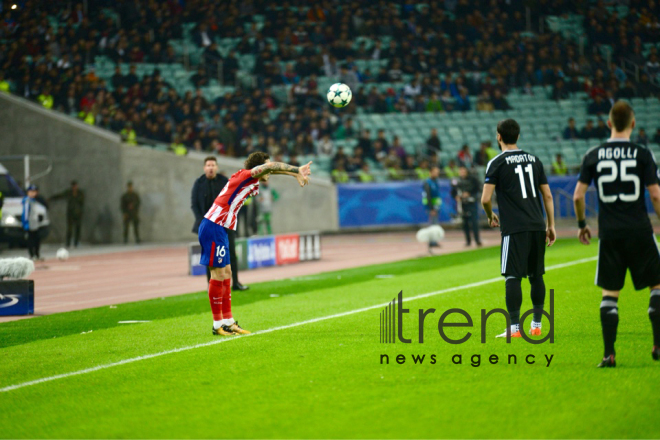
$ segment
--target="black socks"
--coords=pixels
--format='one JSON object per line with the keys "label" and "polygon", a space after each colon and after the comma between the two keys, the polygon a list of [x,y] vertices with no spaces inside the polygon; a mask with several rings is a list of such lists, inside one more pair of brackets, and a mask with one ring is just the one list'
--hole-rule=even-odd
{"label": "black socks", "polygon": [[544,302],[546,294],[546,289],[542,275],[538,275],[540,276],[529,277],[531,288],[531,299],[534,311],[533,314],[533,321],[540,323],[542,318],[542,311],[544,306]]}
{"label": "black socks", "polygon": [[600,308],[601,323],[604,343],[604,358],[615,354],[614,345],[616,340],[616,336],[619,319],[618,310],[617,297],[607,296],[603,296]]}
{"label": "black socks", "polygon": [[653,333],[654,346],[660,346],[660,290],[655,289],[651,291],[648,313],[652,325]]}
{"label": "black socks", "polygon": [[514,325],[519,324],[520,318],[520,311],[522,303],[522,298],[521,279],[512,277],[506,279],[505,286],[506,284],[506,307],[511,319],[511,324]]}

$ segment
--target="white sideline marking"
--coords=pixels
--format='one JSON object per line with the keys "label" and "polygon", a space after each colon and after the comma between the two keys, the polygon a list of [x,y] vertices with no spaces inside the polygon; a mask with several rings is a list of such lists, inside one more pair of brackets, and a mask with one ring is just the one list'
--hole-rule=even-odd
{"label": "white sideline marking", "polygon": [[[64,378],[85,374],[109,368],[171,354],[214,345],[256,335],[265,334],[332,319],[344,317],[387,306],[391,303],[388,302],[340,313],[312,319],[295,323],[258,331],[247,335],[220,339],[190,346],[173,349],[151,354],[135,357],[112,363],[99,365],[98,366],[67,373],[47,377],[0,388],[0,392],[6,392],[42,383]],[[405,301],[411,301],[452,292],[481,286],[503,280],[502,276],[481,281],[422,294],[405,299]],[[545,271],[559,269],[597,260],[597,257],[591,257],[547,267]]]}

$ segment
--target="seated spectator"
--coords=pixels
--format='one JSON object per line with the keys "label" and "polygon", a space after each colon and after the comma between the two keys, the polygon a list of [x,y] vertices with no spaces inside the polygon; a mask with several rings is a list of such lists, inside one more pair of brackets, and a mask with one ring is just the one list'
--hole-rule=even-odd
{"label": "seated spectator", "polygon": [[648,145],[649,141],[649,139],[644,128],[640,128],[639,132],[636,138],[636,143],[646,146]]}
{"label": "seated spectator", "polygon": [[617,100],[621,99],[625,99],[629,100],[635,97],[636,91],[635,93],[635,88],[631,80],[627,79],[623,87],[619,89],[615,96]]}
{"label": "seated spectator", "polygon": [[207,25],[203,23],[199,25],[197,31],[193,35],[193,40],[197,46],[202,47],[206,47],[210,46],[213,42],[214,38],[214,33],[208,30]]}
{"label": "seated spectator", "polygon": [[560,79],[555,84],[553,88],[552,95],[551,95],[553,100],[561,100],[568,99],[569,97],[569,92],[567,88],[565,86],[564,81]]}
{"label": "seated spectator", "polygon": [[491,112],[495,109],[489,93],[485,90],[478,98],[476,108],[479,111],[484,111]]}
{"label": "seated spectator", "polygon": [[395,154],[399,159],[401,161],[405,161],[405,159],[407,155],[406,151],[402,145],[401,146],[400,140],[398,136],[394,136],[391,148],[391,153]]}
{"label": "seated spectator", "polygon": [[491,160],[500,153],[497,149],[493,148],[492,145],[491,141],[485,141],[487,146],[486,150],[488,155],[488,159],[489,161]]}
{"label": "seated spectator", "polygon": [[655,88],[651,83],[648,74],[642,74],[639,82],[637,86],[637,97],[647,98],[653,95]]}
{"label": "seated spectator", "polygon": [[396,156],[389,155],[385,162],[385,167],[388,173],[389,180],[405,180],[405,176],[401,169],[400,162]]}
{"label": "seated spectator", "polygon": [[415,80],[413,80],[413,82],[409,84],[406,84],[403,91],[404,95],[409,98],[414,98],[419,95],[421,94],[421,85]]}
{"label": "seated spectator", "polygon": [[610,137],[611,131],[607,126],[603,120],[604,119],[599,119],[595,130],[596,132],[596,137],[599,139],[606,139]]}
{"label": "seated spectator", "polygon": [[426,104],[425,112],[433,112],[437,113],[443,111],[443,107],[442,102],[438,97],[437,94],[433,93],[430,98]]}
{"label": "seated spectator", "polygon": [[585,140],[590,139],[598,138],[598,136],[592,121],[590,118],[586,123],[585,128],[584,126],[580,133],[580,138]]}
{"label": "seated spectator", "polygon": [[455,160],[451,159],[450,161],[449,159],[448,165],[445,166],[443,170],[446,177],[452,179],[450,178],[455,178],[459,176],[459,168]]}
{"label": "seated spectator", "polygon": [[504,110],[504,111],[513,109],[509,103],[508,103],[507,99],[503,96],[501,91],[498,89],[494,90],[494,95],[492,101],[495,110]]}
{"label": "seated spectator", "polygon": [[609,101],[605,100],[601,95],[596,95],[593,101],[589,104],[588,109],[588,114],[593,115],[605,115],[609,114],[611,106]]}
{"label": "seated spectator", "polygon": [[365,161],[364,155],[362,150],[360,147],[356,147],[353,152],[353,154],[350,158],[349,156],[346,167],[348,171],[352,173],[357,171],[361,169]]}
{"label": "seated spectator", "polygon": [[[459,95],[456,99],[455,109],[462,112],[466,112],[471,110],[471,106],[470,101],[468,95],[467,89],[462,88]],[[447,106],[444,107],[447,109]]]}
{"label": "seated spectator", "polygon": [[333,169],[337,167],[338,162],[343,162],[346,168],[348,162],[348,158],[344,151],[344,147],[338,147],[337,151],[333,157],[332,158],[331,162],[331,166]]}
{"label": "seated spectator", "polygon": [[660,144],[660,128],[657,128],[656,132],[653,138],[653,143],[658,144]]}
{"label": "seated spectator", "polygon": [[575,122],[574,118],[570,117],[568,121],[568,126],[564,129],[562,137],[566,140],[574,140],[580,138],[580,134],[579,134],[577,129],[575,126]]}
{"label": "seated spectator", "polygon": [[351,139],[356,135],[356,131],[354,127],[352,118],[347,118],[343,124],[339,124],[332,137],[337,140],[344,139]]}
{"label": "seated spectator", "polygon": [[[442,105],[443,109],[447,112],[453,112],[456,106],[456,101],[451,95],[449,91],[444,91],[441,98]],[[469,100],[467,105],[469,109]]]}
{"label": "seated spectator", "polygon": [[325,134],[317,143],[317,155],[329,157],[333,156],[334,150],[334,144],[329,135]]}
{"label": "seated spectator", "polygon": [[387,156],[387,151],[386,151],[382,140],[378,139],[373,144],[374,147],[373,156],[377,162],[383,163]]}
{"label": "seated spectator", "polygon": [[651,54],[645,66],[646,71],[650,77],[657,77],[660,73],[660,63],[658,60],[658,56],[655,54]]}
{"label": "seated spectator", "polygon": [[416,170],[417,166],[415,162],[415,158],[411,155],[407,155],[403,163],[402,169],[407,179],[415,179],[416,177]]}
{"label": "seated spectator", "polygon": [[430,173],[429,162],[427,159],[422,159],[424,160],[421,160],[417,168],[415,168],[415,172],[417,179],[421,180],[425,180],[429,178],[430,177]]}
{"label": "seated spectator", "polygon": [[365,157],[376,159],[373,156],[373,151],[370,130],[368,129],[364,129],[358,141],[358,147],[360,147],[364,153]]}
{"label": "seated spectator", "polygon": [[111,79],[111,83],[114,89],[116,89],[119,87],[124,85],[125,83],[124,77],[121,72],[121,68],[118,64],[115,69],[115,73],[112,75]]}
{"label": "seated spectator", "polygon": [[342,161],[338,161],[335,166],[335,167],[331,172],[332,181],[339,184],[348,183],[350,178],[345,168],[345,163]]}
{"label": "seated spectator", "polygon": [[552,164],[552,174],[555,175],[559,176],[563,176],[567,175],[568,171],[567,165],[566,164],[563,159],[563,157],[561,154],[557,154],[555,160]]}
{"label": "seated spectator", "polygon": [[389,143],[386,138],[385,135],[385,130],[383,129],[379,129],[378,132],[377,136],[377,140],[381,142],[383,150],[388,151],[389,149]]}
{"label": "seated spectator", "polygon": [[364,183],[373,182],[374,178],[372,174],[371,173],[369,165],[367,162],[364,162],[361,167],[359,171],[357,171],[357,178],[359,182]]}
{"label": "seated spectator", "polygon": [[584,91],[584,86],[579,80],[577,76],[572,76],[571,80],[566,86],[566,88],[569,92],[573,94]]}
{"label": "seated spectator", "polygon": [[487,143],[483,142],[480,144],[480,148],[474,155],[474,162],[473,160],[474,165],[479,166],[486,166],[489,160],[489,159],[487,151]]}
{"label": "seated spectator", "polygon": [[197,73],[193,75],[190,79],[191,83],[193,84],[195,88],[199,88],[208,85],[209,81],[209,79],[204,68],[200,66],[197,72]]}
{"label": "seated spectator", "polygon": [[473,158],[468,145],[464,144],[459,152],[457,156],[459,163],[463,166],[468,167],[466,168],[471,168],[473,163]]}
{"label": "seated spectator", "polygon": [[430,137],[426,140],[427,155],[431,155],[433,152],[437,153],[441,151],[442,149],[441,145],[441,141],[437,133],[437,129],[433,128],[431,131]]}

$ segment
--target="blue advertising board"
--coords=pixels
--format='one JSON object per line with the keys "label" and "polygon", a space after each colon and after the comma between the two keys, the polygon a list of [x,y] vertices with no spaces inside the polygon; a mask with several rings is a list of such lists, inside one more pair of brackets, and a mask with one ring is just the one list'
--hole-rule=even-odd
{"label": "blue advertising board", "polygon": [[[377,226],[411,225],[428,223],[428,217],[422,202],[423,181],[406,181],[404,182],[370,183],[361,183],[337,185],[339,210],[339,223],[341,228]],[[440,189],[442,201],[439,216],[440,222],[449,222],[455,211],[455,204],[451,197],[451,185],[449,180],[440,178]]]}
{"label": "blue advertising board", "polygon": [[269,236],[270,237],[256,238],[249,238],[247,242],[248,254],[248,265],[249,269],[272,266],[276,266],[276,246],[275,237]]}
{"label": "blue advertising board", "polygon": [[34,313],[34,280],[12,280],[10,281],[0,281],[0,316],[5,316],[26,315]]}
{"label": "blue advertising board", "polygon": [[[369,183],[354,183],[337,185],[339,224],[341,228],[414,225],[421,225],[429,222],[422,203],[422,181],[405,181],[403,182]],[[548,176],[548,182],[554,198],[555,214],[557,218],[574,218],[574,212],[572,196],[577,182],[577,176]],[[440,223],[450,222],[452,217],[456,215],[456,202],[451,197],[451,181],[447,179],[439,179],[440,192],[442,201],[439,216]],[[587,216],[594,216],[598,210],[597,193],[592,185],[586,196]],[[646,206],[649,213],[654,213],[648,193],[646,193]],[[484,213],[480,206],[479,212]]]}

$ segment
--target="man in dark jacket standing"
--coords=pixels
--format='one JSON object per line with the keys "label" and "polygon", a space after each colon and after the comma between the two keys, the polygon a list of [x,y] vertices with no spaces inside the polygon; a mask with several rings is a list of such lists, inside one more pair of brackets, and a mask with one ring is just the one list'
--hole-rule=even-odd
{"label": "man in dark jacket standing", "polygon": [[127,191],[122,195],[121,202],[121,208],[123,219],[123,223],[124,227],[123,231],[124,243],[128,243],[128,232],[131,223],[133,225],[135,240],[138,244],[141,242],[139,234],[139,216],[140,198],[133,188],[133,184],[130,180],[127,184]]}
{"label": "man in dark jacket standing", "polygon": [[84,205],[84,193],[79,187],[77,181],[71,181],[71,188],[64,191],[51,197],[50,201],[64,199],[67,201],[67,221],[66,246],[70,247],[72,238],[75,247],[77,247],[80,240],[81,228]]}
{"label": "man in dark jacket standing", "polygon": [[[215,157],[211,156],[204,159],[204,174],[195,181],[192,191],[191,200],[191,207],[195,216],[195,221],[192,232],[198,234],[199,225],[207,212],[211,207],[215,199],[227,183],[229,179],[222,174],[218,173],[217,161]],[[241,284],[238,280],[238,267],[236,258],[231,258],[232,284],[232,290],[246,290],[250,287]],[[229,240],[229,251],[232,256],[236,255],[235,246],[236,232],[226,228]],[[207,280],[210,280],[210,272],[207,266]]]}

